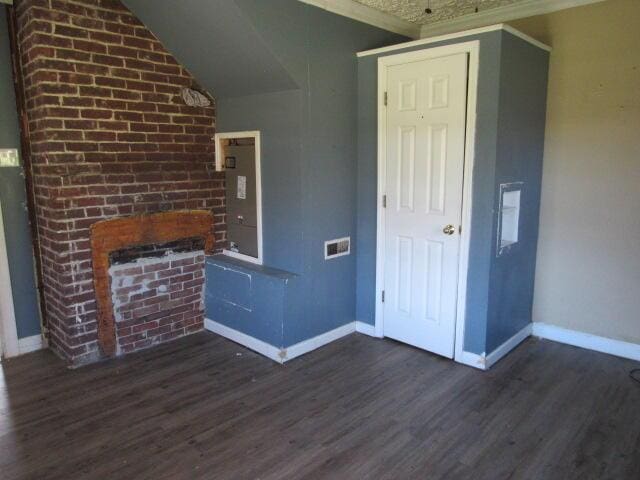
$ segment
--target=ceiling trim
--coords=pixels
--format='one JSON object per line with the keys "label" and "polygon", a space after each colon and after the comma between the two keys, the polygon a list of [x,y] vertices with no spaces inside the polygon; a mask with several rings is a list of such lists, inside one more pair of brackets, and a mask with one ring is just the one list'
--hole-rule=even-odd
{"label": "ceiling trim", "polygon": [[533,38],[506,24],[498,24],[494,25],[447,34],[433,37],[429,37],[394,45],[360,52],[356,53],[358,57],[373,55],[404,49],[416,46],[425,45],[478,34],[499,30],[504,30],[528,42],[537,47],[547,51],[552,51],[551,47]]}
{"label": "ceiling trim", "polygon": [[605,0],[526,0],[517,3],[482,11],[475,13],[431,24],[426,24],[421,27],[421,37],[424,38],[465,30],[532,16],[550,13],[556,11],[579,6],[600,2]]}
{"label": "ceiling trim", "polygon": [[421,32],[420,25],[412,23],[393,15],[386,13],[351,0],[298,0],[303,3],[311,5],[370,25],[415,39],[420,38]]}

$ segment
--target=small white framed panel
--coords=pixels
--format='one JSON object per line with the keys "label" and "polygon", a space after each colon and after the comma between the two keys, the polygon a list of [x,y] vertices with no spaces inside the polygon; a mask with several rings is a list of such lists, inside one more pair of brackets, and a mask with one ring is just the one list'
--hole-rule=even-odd
{"label": "small white framed panel", "polygon": [[261,136],[260,131],[255,130],[251,131],[221,132],[215,134],[215,149],[216,171],[224,171],[224,153],[223,140],[238,138],[253,138],[255,147],[256,206],[257,253],[257,257],[251,256],[225,249],[222,253],[228,256],[252,263],[263,265],[263,240],[262,217],[262,193],[261,170]]}

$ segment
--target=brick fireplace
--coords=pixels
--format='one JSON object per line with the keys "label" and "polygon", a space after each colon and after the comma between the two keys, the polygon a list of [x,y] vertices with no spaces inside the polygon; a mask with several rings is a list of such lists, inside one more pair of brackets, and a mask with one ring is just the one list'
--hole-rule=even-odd
{"label": "brick fireplace", "polygon": [[[180,91],[185,87],[200,89],[191,75],[164,48],[151,32],[119,0],[15,0],[14,5],[17,40],[26,116],[23,120],[31,149],[31,173],[43,284],[42,294],[46,308],[45,324],[51,348],[74,365],[86,363],[116,352],[115,327],[107,334],[100,330],[91,243],[91,227],[105,220],[187,210],[201,210],[213,214],[215,238],[211,237],[210,249],[222,249],[225,239],[224,176],[214,171],[215,107],[190,107],[184,103]],[[122,304],[116,314],[124,318]],[[150,295],[148,289],[138,294]]]}
{"label": "brick fireplace", "polygon": [[[102,354],[109,356],[149,346],[160,341],[180,336],[203,327],[202,287],[204,282],[204,253],[212,253],[214,246],[212,214],[205,211],[173,211],[169,212],[110,219],[93,224],[91,228],[91,247],[94,287],[98,317],[98,338]],[[176,248],[190,246],[185,253],[177,253]],[[119,319],[117,328],[114,322]],[[114,256],[120,260],[115,262]]]}

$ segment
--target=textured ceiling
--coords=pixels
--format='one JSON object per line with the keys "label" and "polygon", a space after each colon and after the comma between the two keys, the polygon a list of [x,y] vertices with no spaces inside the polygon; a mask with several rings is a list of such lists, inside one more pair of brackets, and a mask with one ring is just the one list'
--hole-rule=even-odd
{"label": "textured ceiling", "polygon": [[[517,3],[524,0],[354,0],[360,3],[376,9],[399,17],[411,22],[422,25],[434,23],[455,18],[474,13],[477,6],[480,11],[487,10],[498,7]],[[433,13],[427,15],[424,10],[429,5]]]}

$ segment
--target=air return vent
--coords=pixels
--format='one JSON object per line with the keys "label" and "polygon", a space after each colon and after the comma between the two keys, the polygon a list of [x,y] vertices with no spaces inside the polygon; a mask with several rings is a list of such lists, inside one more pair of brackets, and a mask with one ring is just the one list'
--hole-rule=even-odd
{"label": "air return vent", "polygon": [[325,242],[325,259],[330,259],[350,254],[350,237],[345,237],[338,239],[330,240]]}

